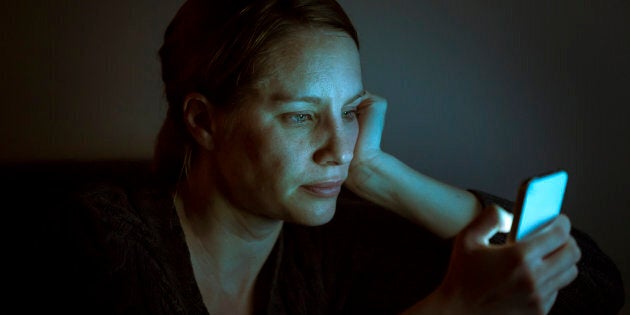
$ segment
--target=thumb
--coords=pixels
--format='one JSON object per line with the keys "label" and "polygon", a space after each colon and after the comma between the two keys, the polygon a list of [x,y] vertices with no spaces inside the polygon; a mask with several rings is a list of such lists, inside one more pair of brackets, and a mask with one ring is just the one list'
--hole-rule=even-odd
{"label": "thumb", "polygon": [[462,235],[466,244],[470,248],[479,246],[480,245],[488,245],[491,237],[498,232],[501,227],[501,216],[499,208],[497,205],[491,204],[493,205],[486,206],[478,216],[462,231]]}

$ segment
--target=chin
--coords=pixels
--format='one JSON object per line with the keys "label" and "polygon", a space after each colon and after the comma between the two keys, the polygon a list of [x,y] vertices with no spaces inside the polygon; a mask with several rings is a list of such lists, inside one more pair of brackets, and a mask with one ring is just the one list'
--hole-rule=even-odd
{"label": "chin", "polygon": [[[304,206],[294,209],[290,221],[293,223],[309,226],[319,226],[328,223],[334,216],[336,209],[336,198],[331,198],[331,200],[321,201],[310,203],[304,203]],[[307,207],[306,204],[310,204]]]}

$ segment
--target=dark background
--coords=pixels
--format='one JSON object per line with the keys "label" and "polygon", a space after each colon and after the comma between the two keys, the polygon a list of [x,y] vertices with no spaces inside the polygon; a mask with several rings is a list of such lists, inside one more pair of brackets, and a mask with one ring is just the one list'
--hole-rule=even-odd
{"label": "dark background", "polygon": [[[630,237],[630,123],[630,1],[413,1],[341,0],[359,32],[366,89],[387,98],[390,104],[383,142],[383,148],[428,175],[465,188],[478,188],[513,200],[519,183],[526,177],[551,169],[566,168],[570,177],[563,211],[571,217],[574,225],[589,233],[620,267],[626,284],[630,283],[630,251],[625,243]],[[5,1],[0,6],[0,83],[3,99],[0,111],[0,161],[61,159],[149,158],[165,109],[157,53],[165,27],[183,0],[87,1]],[[628,306],[622,314],[630,314]]]}

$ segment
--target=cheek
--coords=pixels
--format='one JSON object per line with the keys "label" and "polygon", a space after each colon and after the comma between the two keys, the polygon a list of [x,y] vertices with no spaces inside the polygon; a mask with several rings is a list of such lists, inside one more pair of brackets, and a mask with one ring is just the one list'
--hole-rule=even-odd
{"label": "cheek", "polygon": [[312,151],[311,138],[304,134],[300,135],[289,132],[285,130],[273,129],[268,131],[267,148],[268,146],[267,155],[274,169],[280,174],[287,172],[295,172],[295,168],[303,168],[305,163],[307,162]]}
{"label": "cheek", "polygon": [[241,182],[249,182],[261,176],[262,165],[265,157],[265,148],[269,146],[265,141],[264,132],[259,131],[260,127],[252,123],[250,118],[241,116],[239,120],[230,121],[229,125],[221,126],[220,131],[216,133],[217,144],[215,153],[218,165],[221,165],[221,172],[228,177],[230,181]]}
{"label": "cheek", "polygon": [[295,176],[299,176],[298,171],[303,169],[310,150],[311,145],[308,137],[298,135],[272,125],[266,126],[250,126],[238,140],[245,158],[253,169],[251,170],[259,180],[269,182],[282,182]]}

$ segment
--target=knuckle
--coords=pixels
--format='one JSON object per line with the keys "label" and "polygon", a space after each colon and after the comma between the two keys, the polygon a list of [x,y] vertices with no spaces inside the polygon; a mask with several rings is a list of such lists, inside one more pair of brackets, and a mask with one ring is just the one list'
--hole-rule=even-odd
{"label": "knuckle", "polygon": [[568,228],[561,222],[558,224],[556,224],[550,232],[554,238],[563,239],[567,239],[568,235],[569,237],[569,232],[570,228]]}
{"label": "knuckle", "polygon": [[558,217],[559,223],[559,224],[565,233],[569,233],[571,229],[571,224],[570,220],[567,215],[562,214]]}

